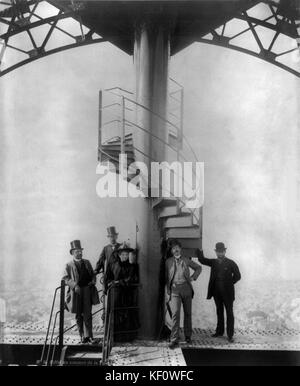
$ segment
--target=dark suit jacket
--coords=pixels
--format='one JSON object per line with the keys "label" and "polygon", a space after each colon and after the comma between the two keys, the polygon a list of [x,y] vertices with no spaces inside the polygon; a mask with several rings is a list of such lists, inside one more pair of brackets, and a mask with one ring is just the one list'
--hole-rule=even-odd
{"label": "dark suit jacket", "polygon": [[[225,293],[224,294],[229,300],[233,301],[235,298],[234,284],[241,279],[241,275],[238,267],[236,263],[232,260],[226,257],[225,257],[223,262],[225,271],[224,289]],[[210,280],[209,279],[207,299],[212,298],[215,294],[215,285],[217,273],[217,269],[219,262],[217,258],[211,259],[205,258],[202,254],[198,254],[198,259],[201,264],[211,267]]]}
{"label": "dark suit jacket", "polygon": [[120,247],[121,244],[120,243],[116,243],[116,246],[114,250],[113,249],[111,244],[105,246],[102,251],[96,264],[96,266],[95,273],[98,274],[101,270],[104,271],[106,270],[107,263],[111,257],[114,251]]}

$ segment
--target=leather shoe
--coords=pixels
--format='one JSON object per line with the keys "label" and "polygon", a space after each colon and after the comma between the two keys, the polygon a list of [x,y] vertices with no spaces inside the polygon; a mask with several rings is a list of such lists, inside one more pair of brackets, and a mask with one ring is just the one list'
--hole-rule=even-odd
{"label": "leather shoe", "polygon": [[210,336],[212,337],[218,337],[223,336],[223,334],[215,333]]}
{"label": "leather shoe", "polygon": [[186,337],[185,339],[186,343],[190,344],[191,342],[191,338],[190,337]]}
{"label": "leather shoe", "polygon": [[169,348],[172,349],[176,349],[174,348],[178,347],[178,342],[172,342],[169,344]]}
{"label": "leather shoe", "polygon": [[228,337],[228,341],[229,343],[233,343],[234,341],[233,337]]}

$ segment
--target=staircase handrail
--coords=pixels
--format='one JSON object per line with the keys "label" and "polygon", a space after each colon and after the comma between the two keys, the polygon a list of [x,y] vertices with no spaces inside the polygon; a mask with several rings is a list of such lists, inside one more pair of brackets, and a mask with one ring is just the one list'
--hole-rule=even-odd
{"label": "staircase handrail", "polygon": [[55,288],[50,314],[48,324],[45,340],[44,342],[41,356],[40,361],[42,363],[44,359],[44,356],[47,343],[50,329],[52,319],[54,308],[57,292],[57,291],[61,289],[61,286],[60,286],[56,288]]}
{"label": "staircase handrail", "polygon": [[[110,92],[118,97],[128,101],[133,104],[142,108],[146,110],[174,128],[175,128],[177,132],[180,131],[180,127],[179,127],[166,118],[155,112],[149,108],[139,103],[134,100],[123,95],[117,94],[110,91],[117,89],[125,92],[129,94],[133,95],[133,93],[127,90],[118,87],[102,90],[105,92]],[[125,118],[124,122],[133,126],[134,126],[150,135],[155,138],[173,151],[177,153],[180,158],[184,161],[189,162],[186,157],[182,154],[183,152],[170,145],[168,142],[163,139],[152,133],[148,130],[133,122]],[[192,147],[186,137],[182,134],[183,139],[188,146],[194,157],[197,163],[199,162],[197,157]],[[196,208],[194,209],[188,208],[197,224],[199,225],[200,221],[200,216],[195,215]],[[101,146],[99,151],[104,154],[108,157],[116,162],[120,161],[102,150]],[[134,147],[132,147],[136,150],[153,161],[155,161],[151,157]],[[185,201],[177,197],[181,203],[185,206]],[[170,78],[172,81],[182,87],[180,84],[173,79]],[[191,171],[196,178],[196,174],[194,170]],[[174,197],[176,197],[171,192],[167,191]],[[113,138],[119,138],[121,139],[118,135]],[[186,180],[183,181],[187,182]]]}
{"label": "staircase handrail", "polygon": [[[135,126],[139,129],[154,137],[158,140],[160,141],[173,150],[177,152],[177,149],[176,149],[166,142],[166,141],[152,133],[148,130],[144,128],[137,124],[127,120],[125,121],[128,122]],[[120,161],[116,158],[110,155],[102,149],[99,149],[99,151],[116,162],[118,162]],[[154,160],[151,156],[147,155],[146,154],[135,147],[133,145],[133,148],[142,154],[147,157],[152,161],[154,162],[157,160]],[[188,161],[182,154],[181,156],[184,161]],[[192,171],[195,177],[196,175],[196,174],[194,170]],[[118,136],[116,136],[112,138],[121,138]],[[184,178],[183,180],[186,182],[187,182]],[[172,192],[168,191],[168,192],[172,194]],[[185,202],[183,201],[181,202],[185,204]],[[177,174],[176,171],[175,174]]]}
{"label": "staircase handrail", "polygon": [[[50,356],[52,341],[53,343],[53,338],[55,330],[56,323],[57,319],[57,317],[60,313],[61,312],[60,310],[56,312],[54,322],[52,331],[51,335],[51,339],[49,344],[48,349],[45,365],[46,366],[48,365]],[[57,338],[58,339],[60,335],[58,335]]]}
{"label": "staircase handrail", "polygon": [[[185,206],[186,202],[181,198],[177,196],[175,196],[173,192],[169,190],[166,191],[174,198],[178,199],[183,205],[182,207]],[[133,149],[137,151],[143,155],[148,158],[152,161],[155,162],[155,160],[150,156],[143,152],[139,149],[133,146]],[[190,211],[197,223],[200,221],[200,218],[197,217],[195,213],[196,209],[188,208],[189,212]],[[163,185],[159,184],[159,188],[162,188],[162,186]]]}
{"label": "staircase handrail", "polygon": [[[56,349],[57,345],[57,342],[59,338],[59,336],[58,334],[55,338],[54,345],[53,347],[51,359],[50,366],[53,366],[55,354]],[[63,334],[77,326],[76,322],[75,324],[74,324],[63,331]],[[92,317],[98,313],[102,311],[103,311],[104,307],[101,308],[93,313],[92,312]],[[98,293],[100,292],[99,290]]]}
{"label": "staircase handrail", "polygon": [[[60,309],[56,312],[52,329],[50,342],[48,346],[47,355],[45,363],[46,367],[48,365],[50,356],[52,342],[53,342],[54,339],[54,347],[53,347],[51,363],[53,363],[55,353],[58,339],[61,337],[63,337],[66,332],[74,328],[77,324],[75,323],[71,326],[58,332],[60,333],[54,337],[55,329],[56,328],[57,316],[62,312],[64,312],[64,308],[65,308],[64,304],[60,304]],[[49,319],[48,326],[41,356],[41,358],[39,361],[43,366],[44,357],[49,335],[50,329],[54,308],[56,297],[57,291],[62,289],[62,285],[58,287],[55,290],[52,303],[51,311]],[[93,316],[102,311],[103,311],[104,307],[103,307],[91,314]],[[100,290],[97,290],[97,293],[103,292],[103,291],[102,287]]]}
{"label": "staircase handrail", "polygon": [[[195,213],[195,212],[197,208],[193,209],[192,208],[188,208],[188,209],[198,224],[200,220],[200,216],[199,219]],[[134,146],[133,145],[133,149],[137,151],[143,155],[144,156],[148,158],[152,161],[155,162],[155,161],[153,158],[142,151]],[[173,192],[169,190],[166,190],[172,197],[177,199],[183,204],[182,208],[186,204],[184,200],[183,200],[179,197],[175,196]],[[109,158],[115,161],[115,162],[119,162],[119,160],[109,154],[101,149],[99,149],[100,152],[104,154]],[[159,188],[162,188],[162,186],[163,185],[159,184]]]}
{"label": "staircase handrail", "polygon": [[[108,92],[120,98],[123,98],[128,101],[139,107],[140,107],[146,110],[160,119],[171,126],[175,129],[176,129],[176,132],[180,131],[180,127],[176,125],[172,122],[166,118],[147,107],[139,103],[132,99],[122,95],[114,93],[110,90],[113,90],[118,89],[132,95],[134,95],[134,93],[119,87],[113,87],[115,88],[105,89],[102,91],[107,92]],[[196,161],[198,161],[198,159],[192,147],[184,134],[182,134],[182,136],[192,153]],[[166,142],[165,144],[171,148],[171,149],[176,151],[178,150],[174,148]],[[174,80],[175,79],[170,78],[171,80],[179,85],[179,83]],[[132,122],[128,121],[128,123],[134,124]],[[162,138],[156,137],[160,140]]]}

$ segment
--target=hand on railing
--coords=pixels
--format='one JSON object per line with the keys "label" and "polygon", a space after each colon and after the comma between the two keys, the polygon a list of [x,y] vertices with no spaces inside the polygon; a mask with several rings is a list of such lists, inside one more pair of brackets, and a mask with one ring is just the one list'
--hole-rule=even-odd
{"label": "hand on railing", "polygon": [[126,286],[131,287],[142,287],[141,284],[137,283],[131,283],[124,281],[127,279],[122,279],[120,280],[114,280],[108,283],[107,287],[104,292],[105,295],[107,295],[110,291],[113,288],[123,286],[126,282]]}

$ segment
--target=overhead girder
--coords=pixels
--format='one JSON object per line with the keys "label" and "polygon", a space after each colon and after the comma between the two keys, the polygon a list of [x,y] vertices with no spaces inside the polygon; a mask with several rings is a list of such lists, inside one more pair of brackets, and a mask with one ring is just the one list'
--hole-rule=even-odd
{"label": "overhead girder", "polygon": [[[213,29],[207,35],[196,40],[197,42],[211,44],[235,50],[255,57],[265,61],[289,72],[300,78],[300,16],[296,14],[292,17],[290,13],[279,13],[280,9],[278,6],[275,12],[273,2],[265,2],[271,10],[272,15],[262,20],[250,16],[247,11],[243,11],[236,15],[231,21],[241,21],[247,24],[247,26],[240,26],[240,30],[232,33],[226,31],[226,27],[228,23],[225,23],[218,28],[219,32]],[[247,42],[245,41],[240,45],[234,44],[234,39],[247,34],[252,36],[254,44],[251,48],[247,48]],[[273,35],[267,45],[263,41],[264,30],[273,31]],[[289,48],[281,42],[275,49],[275,44],[283,37],[290,37]],[[290,57],[287,64],[282,62],[277,58],[287,57],[289,54]],[[259,32],[257,27],[261,27]],[[290,56],[294,53],[294,56]]]}
{"label": "overhead girder", "polygon": [[[19,67],[43,57],[69,49],[95,43],[109,41],[132,55],[134,34],[132,29],[124,27],[117,28],[115,15],[111,25],[105,21],[109,14],[105,14],[102,19],[105,26],[102,35],[99,21],[93,13],[97,8],[89,8],[92,2],[80,1],[11,0],[0,1],[0,77]],[[298,0],[226,0],[232,8],[224,9],[224,16],[217,13],[215,19],[211,9],[205,9],[205,15],[212,18],[203,28],[204,16],[191,13],[182,16],[173,14],[174,19],[171,34],[171,54],[173,55],[193,43],[197,42],[215,45],[231,49],[248,54],[277,66],[295,75],[300,77],[299,41],[300,31],[300,12]],[[124,4],[134,3],[122,1],[122,11],[127,23],[133,26],[134,15],[126,10]],[[262,18],[252,13],[254,7],[263,4],[269,13],[266,17]],[[266,33],[274,33],[267,45],[264,37]],[[109,11],[109,1],[103,1],[106,7],[105,12]],[[189,7],[197,2],[187,1]],[[167,1],[160,1],[166,5],[170,6]],[[61,34],[57,40],[55,33]],[[116,13],[117,0],[114,4]],[[63,35],[67,39],[60,39]],[[13,51],[19,55],[12,55]],[[183,1],[177,1],[182,5]],[[77,33],[73,32],[77,27]]]}
{"label": "overhead girder", "polygon": [[[80,14],[81,7],[75,3],[65,10],[59,10],[52,7],[53,15],[46,17],[39,14],[39,8],[43,4],[49,3],[43,0],[12,0],[10,4],[8,2],[0,1],[0,5],[10,5],[9,7],[0,11],[0,77],[26,64],[49,55],[66,50],[91,44],[103,42],[106,40],[99,36],[92,28],[88,28],[82,24]],[[48,44],[50,39],[57,31],[68,39],[68,42],[62,39],[55,39],[55,46]],[[10,63],[11,58],[7,58],[7,49],[21,54],[17,58],[13,58]],[[69,26],[59,26],[58,21],[72,21],[71,31]],[[22,42],[28,37],[32,46],[23,47]],[[47,26],[47,31],[43,31],[38,28]],[[19,41],[12,41],[16,36]],[[74,29],[78,29],[78,33],[74,33]],[[33,31],[38,32],[35,35]]]}

